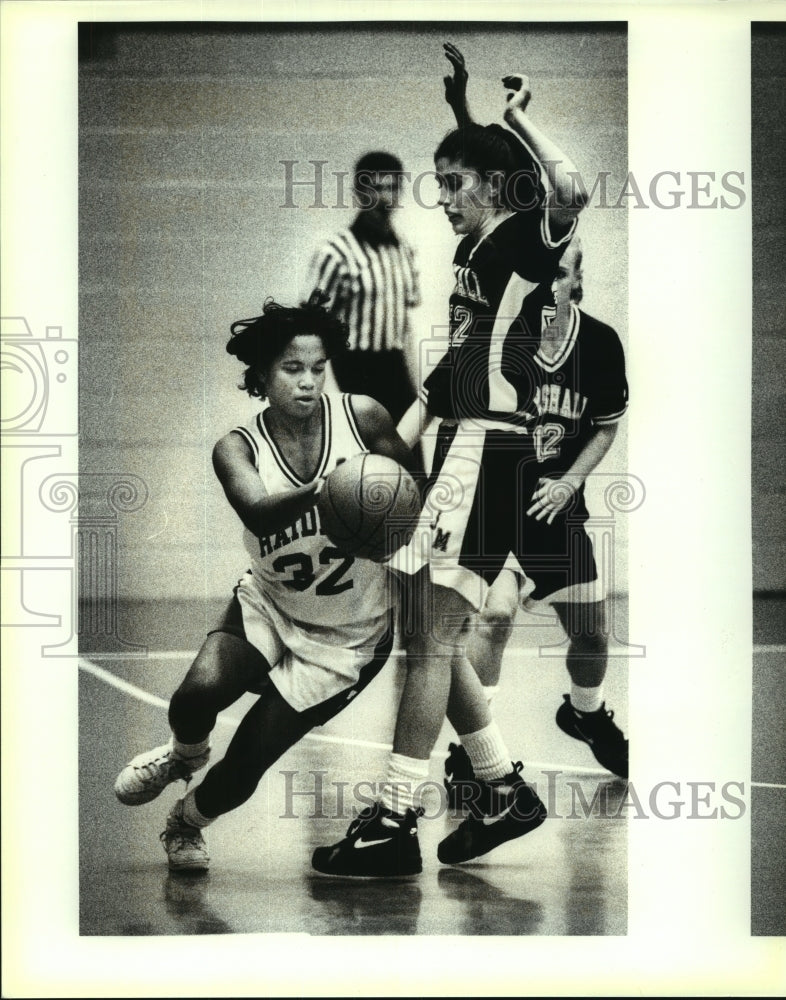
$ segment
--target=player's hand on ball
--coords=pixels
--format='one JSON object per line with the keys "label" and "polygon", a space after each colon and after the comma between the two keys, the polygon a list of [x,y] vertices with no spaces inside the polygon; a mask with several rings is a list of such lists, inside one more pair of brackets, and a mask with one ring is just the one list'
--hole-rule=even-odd
{"label": "player's hand on ball", "polygon": [[421,503],[418,489],[410,474],[392,458],[373,453],[361,453],[342,462],[328,475],[316,503],[321,529],[333,545],[345,554],[384,563],[401,547],[409,542],[421,512]]}
{"label": "player's hand on ball", "polygon": [[551,524],[558,513],[566,509],[571,503],[578,489],[580,484],[566,477],[560,479],[544,478],[539,479],[539,484],[532,497],[532,503],[526,513],[538,520],[546,519],[546,524]]}
{"label": "player's hand on ball", "polygon": [[517,110],[523,113],[526,109],[531,99],[531,93],[529,79],[527,76],[519,74],[511,74],[502,79],[503,86],[510,92],[505,96],[507,102],[505,112],[506,116],[515,110]]}
{"label": "player's hand on ball", "polygon": [[453,67],[453,74],[444,76],[446,102],[453,108],[463,108],[465,103],[468,74],[463,55],[453,43],[443,43],[444,54]]}

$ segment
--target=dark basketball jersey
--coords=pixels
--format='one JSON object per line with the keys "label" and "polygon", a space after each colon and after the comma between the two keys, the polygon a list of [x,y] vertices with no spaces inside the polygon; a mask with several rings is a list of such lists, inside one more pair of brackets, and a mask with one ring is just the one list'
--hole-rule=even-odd
{"label": "dark basketball jersey", "polygon": [[572,305],[567,339],[552,358],[541,348],[541,331],[554,317],[549,286],[542,286],[525,298],[520,319],[511,327],[503,349],[501,368],[503,376],[516,391],[516,423],[527,431],[518,441],[527,454],[526,478],[533,487],[539,477],[558,477],[567,472],[582,450],[596,427],[614,423],[622,417],[628,405],[628,389],[623,348],[617,333],[612,328]]}
{"label": "dark basketball jersey", "polygon": [[[567,337],[553,358],[541,349],[541,327],[555,317],[550,281],[526,297],[520,315],[509,325],[499,358],[499,372],[510,392],[510,412],[504,420],[466,418],[442,423],[436,442],[433,466],[421,521],[430,533],[429,559],[433,579],[460,592],[478,607],[472,576],[481,576],[491,583],[512,552],[535,586],[532,597],[537,600],[597,580],[591,541],[584,527],[588,515],[583,488],[551,524],[527,514],[541,477],[558,479],[567,472],[598,427],[618,421],[627,408],[628,395],[623,348],[615,331],[572,305]],[[433,488],[442,481],[450,486],[444,490]]]}
{"label": "dark basketball jersey", "polygon": [[425,380],[423,396],[430,413],[445,418],[485,418],[509,420],[517,407],[516,393],[502,375],[501,362],[504,344],[511,325],[520,313],[525,296],[539,283],[550,280],[556,272],[557,264],[573,233],[573,226],[559,240],[553,240],[548,230],[548,213],[539,207],[518,212],[504,220],[479,241],[467,236],[458,244],[453,263],[456,284],[449,301],[450,338],[448,351]]}

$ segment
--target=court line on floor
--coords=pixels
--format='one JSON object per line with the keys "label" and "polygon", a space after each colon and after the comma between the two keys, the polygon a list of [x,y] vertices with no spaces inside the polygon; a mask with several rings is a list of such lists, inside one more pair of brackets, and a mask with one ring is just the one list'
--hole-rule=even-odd
{"label": "court line on floor", "polygon": [[[78,657],[79,668],[100,680],[140,701],[167,711],[169,704],[168,700],[156,696],[118,677],[110,672],[86,659]],[[307,733],[303,739],[315,742],[389,751],[393,748],[388,744],[325,734]],[[567,769],[572,773],[591,776],[606,775],[607,772],[599,769],[572,765]],[[527,768],[542,771],[557,768],[563,770],[562,766],[549,762],[527,761]],[[786,785],[782,784],[750,781],[750,788],[767,788],[786,791]],[[239,722],[219,713],[217,722],[235,729]],[[431,755],[436,759],[447,757],[446,752],[438,752]]]}
{"label": "court line on floor", "polygon": [[168,701],[152,694],[118,677],[110,672],[86,659],[78,656],[78,665],[79,669],[89,673],[119,690],[130,695],[140,701],[157,707],[168,708]]}
{"label": "court line on floor", "polygon": [[[78,657],[78,668],[118,690],[142,702],[168,711],[169,701],[144,690],[82,657]],[[389,751],[393,749],[391,744],[311,732],[305,735],[302,739],[315,742]],[[549,762],[528,762],[527,769],[556,769],[575,774],[594,776],[609,776],[607,771],[600,769],[573,765],[567,766],[559,765]],[[219,714],[216,722],[235,729],[239,722],[223,714]],[[444,759],[448,754],[444,751],[431,754],[433,759]]]}
{"label": "court line on floor", "polygon": [[[162,650],[164,651],[128,652],[105,652],[89,653],[90,657],[94,660],[110,662],[152,659],[171,661],[193,660],[197,654],[197,650]],[[515,654],[538,657],[544,649],[555,649],[555,655],[563,653],[566,646],[562,645],[546,645],[542,647],[529,646],[525,647],[514,647]],[[609,650],[609,656],[621,656],[632,648],[624,645],[610,645]],[[754,652],[771,651],[786,651],[786,645],[781,647],[754,647]],[[401,650],[395,648],[391,656],[401,655]]]}
{"label": "court line on floor", "polygon": [[[78,663],[79,669],[140,701],[165,710],[169,708],[169,701],[152,694],[137,686],[118,677],[112,673],[84,658],[78,657]],[[319,742],[341,744],[373,749],[388,750],[392,749],[391,745],[382,743],[315,733],[308,733],[304,738]],[[232,728],[237,728],[238,721],[220,713],[217,718],[217,722]]]}
{"label": "court line on floor", "polygon": [[[162,650],[160,651],[130,652],[98,652],[89,654],[93,660],[112,662],[121,661],[135,661],[141,659],[154,659],[166,661],[173,661],[194,660],[198,650]],[[768,653],[786,653],[786,644],[754,644],[751,652],[755,654]],[[562,646],[553,645],[541,647],[530,646],[514,648],[516,653],[527,656],[539,657],[543,649],[552,648],[556,651],[561,650]],[[619,656],[632,647],[622,645],[610,645],[609,650],[609,656]],[[392,656],[400,655],[400,650],[394,649]]]}

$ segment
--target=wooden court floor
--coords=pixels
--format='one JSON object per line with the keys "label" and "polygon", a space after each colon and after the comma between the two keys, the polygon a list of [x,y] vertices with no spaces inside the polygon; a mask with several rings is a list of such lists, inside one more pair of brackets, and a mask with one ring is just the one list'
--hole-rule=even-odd
{"label": "wooden court floor", "polygon": [[[80,663],[80,932],[84,935],[171,935],[295,932],[317,935],[624,935],[627,929],[629,809],[624,808],[625,785],[597,767],[587,747],[561,734],[553,720],[567,682],[558,629],[551,622],[522,616],[506,654],[495,712],[514,758],[525,761],[524,778],[537,784],[551,817],[540,829],[469,864],[449,868],[436,861],[436,844],[458,821],[445,811],[438,791],[451,730],[446,723],[432,759],[431,776],[436,783],[419,830],[425,870],[417,879],[391,884],[326,879],[310,871],[312,848],[341,839],[350,820],[354,786],[382,779],[402,677],[401,660],[393,659],[374,683],[343,713],[296,746],[266,775],[252,800],[208,828],[211,872],[198,877],[169,874],[159,836],[169,807],[185,786],[170,786],[156,802],[132,809],[117,803],[112,788],[116,773],[133,755],[167,740],[166,706],[193,653],[169,622],[159,623],[161,634],[149,631],[150,646],[145,656],[83,656]],[[751,784],[751,934],[766,936],[786,934],[786,638],[783,603],[768,601],[755,605],[753,667],[753,746]],[[612,657],[606,684],[607,701],[627,734],[628,674],[637,662],[624,656],[627,637],[621,624],[616,631],[620,655]],[[214,760],[218,758],[251,700],[249,696],[222,715],[214,735]],[[200,619],[205,610],[193,607],[190,619]],[[551,645],[553,656],[538,653]],[[627,609],[617,608],[622,624]]]}
{"label": "wooden court floor", "polygon": [[[627,812],[619,808],[626,785],[598,767],[588,748],[561,733],[553,720],[567,681],[562,653],[540,660],[536,644],[560,643],[561,634],[552,622],[521,623],[508,647],[496,714],[514,757],[525,761],[524,778],[537,785],[551,816],[537,831],[462,866],[441,866],[436,857],[436,845],[459,821],[445,809],[440,790],[445,752],[453,734],[447,722],[432,759],[431,776],[436,784],[427,797],[427,815],[419,824],[424,871],[420,877],[395,883],[325,879],[310,870],[312,848],[341,839],[352,816],[354,786],[383,778],[403,672],[400,656],[392,659],[375,682],[338,717],[297,745],[266,775],[252,800],[216,821],[207,832],[212,868],[205,876],[169,874],[159,836],[168,810],[185,785],[169,786],[155,802],[131,809],[116,801],[112,786],[117,772],[135,753],[167,741],[166,703],[190,661],[191,650],[150,650],[145,657],[82,657],[80,675],[80,933],[84,935],[163,935],[289,932],[328,935],[625,935],[627,926]],[[607,681],[607,700],[626,729],[627,661],[614,658]],[[221,716],[214,735],[214,759],[218,759],[242,713],[253,701],[249,695]]]}

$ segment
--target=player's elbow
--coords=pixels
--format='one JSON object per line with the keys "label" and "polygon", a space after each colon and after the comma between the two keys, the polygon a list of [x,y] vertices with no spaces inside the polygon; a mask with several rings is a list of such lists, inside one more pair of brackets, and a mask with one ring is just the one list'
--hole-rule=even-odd
{"label": "player's elbow", "polygon": [[550,201],[549,213],[552,222],[567,227],[572,225],[580,214],[589,204],[589,194],[566,178],[557,178],[553,186],[553,192]]}
{"label": "player's elbow", "polygon": [[613,442],[617,435],[619,427],[619,421],[613,421],[615,422],[602,426],[600,429],[602,435],[609,443]]}
{"label": "player's elbow", "polygon": [[572,184],[568,192],[566,189],[566,196],[569,200],[568,206],[576,216],[587,207],[589,203],[589,196],[587,192],[582,190],[575,191]]}
{"label": "player's elbow", "polygon": [[581,196],[574,196],[569,193],[563,196],[558,193],[549,209],[549,222],[553,230],[567,230],[572,227],[586,204],[586,200]]}
{"label": "player's elbow", "polygon": [[214,472],[220,482],[224,485],[226,481],[229,467],[230,464],[226,439],[222,438],[214,445],[211,456]]}

